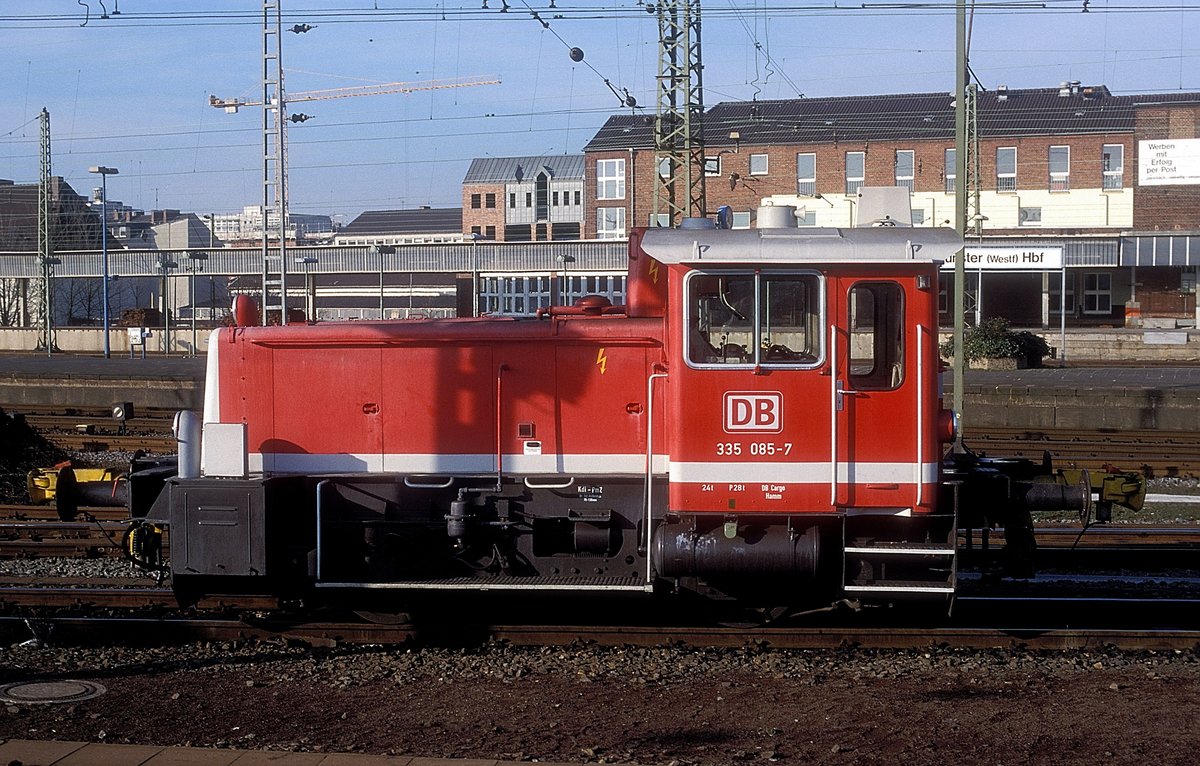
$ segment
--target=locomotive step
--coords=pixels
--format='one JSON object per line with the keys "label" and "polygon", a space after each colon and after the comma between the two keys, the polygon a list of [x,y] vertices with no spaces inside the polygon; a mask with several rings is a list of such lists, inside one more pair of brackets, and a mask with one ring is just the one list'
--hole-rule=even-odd
{"label": "locomotive step", "polygon": [[899,542],[877,542],[869,545],[857,545],[849,546],[844,549],[846,554],[879,555],[941,556],[953,556],[957,551],[953,548],[946,548],[944,544],[930,544]]}
{"label": "locomotive step", "polygon": [[950,595],[954,593],[955,589],[951,583],[937,583],[921,581],[884,581],[875,583],[862,585],[850,584],[843,586],[846,592],[877,594],[943,594]]}

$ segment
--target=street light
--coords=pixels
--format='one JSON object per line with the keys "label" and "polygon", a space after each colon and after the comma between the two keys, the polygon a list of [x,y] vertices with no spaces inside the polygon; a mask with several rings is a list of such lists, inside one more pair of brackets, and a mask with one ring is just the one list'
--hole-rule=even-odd
{"label": "street light", "polygon": [[161,302],[164,320],[164,355],[170,355],[170,325],[169,274],[170,270],[178,267],[178,263],[170,260],[165,256],[161,256],[157,264],[162,273],[162,295]]}
{"label": "street light", "polygon": [[197,307],[196,298],[195,279],[197,271],[203,269],[203,263],[209,256],[205,253],[188,252],[187,256],[190,262],[190,275],[189,298],[191,305],[191,326],[192,336],[191,355],[195,356],[197,352],[197,326],[196,311]]}
{"label": "street light", "polygon": [[305,310],[306,316],[309,321],[315,321],[315,286],[311,281],[310,266],[319,262],[318,258],[314,256],[295,257],[295,264],[303,266],[305,293]]}
{"label": "street light", "polygon": [[472,246],[471,250],[472,256],[472,317],[479,317],[479,267],[477,251],[477,244],[482,235],[478,232],[472,232],[470,235]]}
{"label": "street light", "polygon": [[383,256],[386,254],[395,254],[397,251],[395,246],[387,246],[373,245],[369,249],[378,255],[379,261],[379,297],[380,319],[384,319],[384,260]]}
{"label": "street light", "polygon": [[556,258],[562,265],[562,305],[568,305],[569,299],[568,264],[576,261],[575,257],[571,255],[560,255]]}
{"label": "street light", "polygon": [[102,183],[101,193],[102,213],[102,260],[103,264],[102,285],[103,297],[102,301],[103,325],[103,350],[105,358],[110,358],[111,354],[109,331],[110,327],[109,282],[109,263],[107,245],[107,199],[106,180],[108,175],[114,175],[119,173],[118,169],[104,166],[93,166],[88,169],[90,173],[101,175]]}

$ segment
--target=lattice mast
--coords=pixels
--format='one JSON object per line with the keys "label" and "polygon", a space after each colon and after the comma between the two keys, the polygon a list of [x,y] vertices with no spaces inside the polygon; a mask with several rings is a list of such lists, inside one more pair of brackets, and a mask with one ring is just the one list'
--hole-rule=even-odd
{"label": "lattice mast", "polygon": [[704,217],[707,212],[705,193],[704,148],[702,129],[703,103],[701,43],[701,0],[665,0],[656,6],[659,29],[659,62],[655,132],[655,167],[654,210],[656,222],[666,215],[671,226],[677,226],[684,217]]}
{"label": "lattice mast", "polygon": [[52,179],[50,119],[48,110],[44,107],[39,115],[40,137],[40,171],[37,216],[38,255],[42,270],[34,296],[34,315],[39,334],[39,347],[49,353],[54,349],[53,326],[52,274],[54,251],[52,237],[51,210],[53,202],[51,185]]}
{"label": "lattice mast", "polygon": [[[262,31],[262,143],[263,169],[262,236],[262,281],[261,322],[266,326],[271,309],[279,309],[281,325],[287,323],[286,287],[287,271],[287,246],[286,239],[288,219],[287,192],[287,116],[283,81],[281,0],[264,0]],[[270,220],[272,211],[277,215],[278,249],[273,255],[270,243]],[[272,269],[272,261],[277,259],[279,265]]]}

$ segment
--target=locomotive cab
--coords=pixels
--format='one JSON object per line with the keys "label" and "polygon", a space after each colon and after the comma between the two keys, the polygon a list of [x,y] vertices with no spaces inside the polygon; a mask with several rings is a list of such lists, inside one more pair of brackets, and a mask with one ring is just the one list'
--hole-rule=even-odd
{"label": "locomotive cab", "polygon": [[960,245],[955,235],[939,230],[762,230],[711,232],[703,243],[689,230],[647,232],[642,248],[669,267],[671,305],[681,308],[670,317],[669,444],[669,509],[656,533],[653,552],[657,574],[689,588],[721,591],[742,599],[817,590],[880,598],[945,597],[954,591],[954,514],[938,512],[938,484],[942,447],[933,426],[940,408],[936,338],[936,276],[939,263]]}

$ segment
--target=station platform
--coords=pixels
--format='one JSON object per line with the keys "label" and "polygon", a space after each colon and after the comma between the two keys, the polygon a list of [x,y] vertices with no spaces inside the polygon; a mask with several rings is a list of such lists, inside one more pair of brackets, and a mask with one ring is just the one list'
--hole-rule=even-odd
{"label": "station platform", "polygon": [[[964,379],[964,422],[968,429],[1001,426],[1033,429],[1200,430],[1200,366],[1172,366],[1150,363],[1143,365],[1050,367],[1009,371],[967,370]],[[107,406],[120,401],[134,402],[135,408],[202,409],[205,363],[204,357],[158,356],[137,359],[66,354],[44,355],[0,353],[0,403],[33,407]],[[951,398],[952,376],[948,371],[942,376],[947,405]]]}
{"label": "station platform", "polygon": [[[517,766],[517,762],[482,759],[449,759],[403,756],[386,756],[346,753],[327,754],[323,753],[279,751],[253,751],[207,748],[109,744],[62,741],[8,740],[0,744],[0,764],[11,766],[268,766],[274,764],[280,766]],[[545,766],[573,766],[573,764],[540,762]]]}

